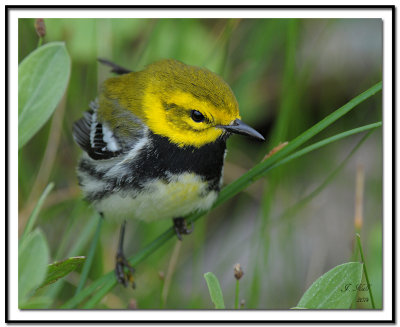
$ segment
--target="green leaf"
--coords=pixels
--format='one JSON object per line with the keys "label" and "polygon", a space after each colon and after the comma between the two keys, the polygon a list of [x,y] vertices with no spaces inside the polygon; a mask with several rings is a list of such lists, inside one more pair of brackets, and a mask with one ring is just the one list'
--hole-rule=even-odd
{"label": "green leaf", "polygon": [[31,292],[41,285],[45,278],[49,259],[49,250],[46,239],[41,230],[37,229],[26,236],[19,246],[18,265],[18,288],[19,304],[25,303],[31,294]]}
{"label": "green leaf", "polygon": [[43,287],[47,285],[51,284],[55,282],[59,279],[65,276],[71,272],[75,270],[84,262],[86,258],[82,256],[78,257],[72,257],[65,260],[52,263],[52,264],[48,265],[48,269],[46,277],[44,281],[41,285],[40,287]]}
{"label": "green leaf", "polygon": [[211,299],[214,304],[216,309],[225,309],[224,301],[222,291],[219,282],[217,278],[213,273],[209,272],[208,272],[204,274],[204,275],[209,291]]}
{"label": "green leaf", "polygon": [[18,73],[18,109],[19,119],[18,123],[19,143],[19,149],[30,140],[37,131],[44,125],[51,115],[60,101],[66,89],[68,83],[70,72],[70,58],[63,42],[53,42],[45,45],[35,50],[24,59],[19,66]]}
{"label": "green leaf", "polygon": [[357,288],[361,281],[363,265],[357,262],[350,262],[335,267],[316,280],[304,294],[297,305],[299,307],[309,309],[349,309],[357,294]]}

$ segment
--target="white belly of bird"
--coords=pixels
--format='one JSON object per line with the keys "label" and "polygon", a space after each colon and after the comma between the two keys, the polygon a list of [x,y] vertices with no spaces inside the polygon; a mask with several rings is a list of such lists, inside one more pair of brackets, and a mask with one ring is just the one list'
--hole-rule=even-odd
{"label": "white belly of bird", "polygon": [[200,176],[190,173],[169,176],[168,183],[160,180],[154,180],[147,182],[141,190],[137,192],[128,194],[115,193],[104,199],[94,204],[95,208],[109,219],[128,219],[133,218],[148,221],[162,219],[183,217],[193,212],[209,209],[215,201],[217,197],[217,191],[208,191],[208,183],[204,182]]}

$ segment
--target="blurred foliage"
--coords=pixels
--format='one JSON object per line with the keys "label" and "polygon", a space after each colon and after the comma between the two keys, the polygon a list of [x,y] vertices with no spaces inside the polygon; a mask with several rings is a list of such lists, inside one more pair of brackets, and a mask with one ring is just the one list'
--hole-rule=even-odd
{"label": "blurred foliage", "polygon": [[[281,142],[289,141],[358,94],[382,79],[382,21],[376,19],[129,19],[44,19],[47,33],[43,42],[63,41],[71,58],[71,74],[67,91],[52,118],[19,152],[19,224],[21,234],[41,193],[50,181],[55,182],[55,188],[46,199],[37,222],[46,236],[52,261],[74,256],[86,256],[96,228],[97,219],[92,209],[82,200],[74,170],[81,151],[72,140],[71,127],[96,97],[100,83],[112,75],[108,68],[98,64],[96,58],[107,58],[128,69],[139,70],[149,63],[162,58],[174,58],[189,64],[204,66],[222,75],[236,94],[243,120],[261,132],[268,140],[263,144],[244,137],[232,137],[229,141],[224,176],[225,184],[230,183],[256,164],[273,148]],[[131,308],[133,301],[139,309],[202,309],[213,308],[203,276],[206,271],[213,271],[219,278],[226,303],[233,303],[235,296],[235,279],[232,272],[233,265],[239,261],[247,273],[241,280],[241,297],[244,301],[244,308],[279,309],[294,307],[305,291],[319,276],[351,257],[354,237],[354,203],[356,164],[365,165],[364,221],[361,229],[374,297],[378,308],[382,302],[382,132],[377,129],[327,184],[323,182],[342,162],[362,136],[356,135],[330,145],[281,167],[196,223],[194,233],[185,238],[175,264],[171,267],[174,241],[170,241],[136,267],[136,291],[117,286],[96,308]],[[100,240],[88,277],[88,283],[114,268],[119,226],[109,218],[103,224]],[[376,95],[317,136],[313,141],[382,119],[382,95]],[[137,252],[171,225],[170,220],[150,223],[128,221],[125,247],[127,256]],[[80,268],[66,277],[36,292],[37,300],[44,296],[52,300],[42,307],[57,308],[73,296],[80,279]],[[37,47],[38,42],[33,19],[19,19],[19,63]],[[286,209],[295,205],[322,183],[322,188],[300,209],[294,210],[284,219],[279,219]]]}

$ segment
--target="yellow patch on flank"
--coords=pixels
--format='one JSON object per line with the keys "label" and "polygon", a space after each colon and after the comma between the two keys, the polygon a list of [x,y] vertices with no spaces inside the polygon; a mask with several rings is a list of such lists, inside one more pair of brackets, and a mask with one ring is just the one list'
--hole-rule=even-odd
{"label": "yellow patch on flank", "polygon": [[133,218],[146,221],[175,218],[185,216],[197,210],[206,210],[210,208],[217,198],[217,192],[213,191],[208,191],[208,183],[203,181],[200,176],[190,173],[185,173],[177,175],[172,175],[169,179],[169,184],[159,180],[153,180],[143,185],[143,190],[133,195],[133,197],[128,195],[123,197],[119,194],[113,194],[106,198],[95,204],[97,210],[101,211],[108,217],[119,219]]}
{"label": "yellow patch on flank", "polygon": [[[212,143],[223,133],[222,129],[215,127],[215,125],[227,125],[237,118],[240,118],[239,113],[234,118],[228,111],[222,110],[205,101],[200,100],[189,93],[181,91],[176,91],[170,94],[164,94],[163,100],[167,103],[173,103],[188,110],[188,114],[179,118],[183,124],[177,124],[176,121],[172,122],[167,117],[168,113],[165,109],[162,103],[161,96],[150,86],[145,93],[143,100],[143,106],[145,109],[146,122],[149,128],[155,133],[169,138],[174,143],[181,147],[190,145],[191,146],[200,147],[208,143]],[[198,110],[205,116],[210,123],[206,122],[202,122],[198,123],[193,121],[190,116],[190,110]],[[182,126],[190,125],[189,129]]]}

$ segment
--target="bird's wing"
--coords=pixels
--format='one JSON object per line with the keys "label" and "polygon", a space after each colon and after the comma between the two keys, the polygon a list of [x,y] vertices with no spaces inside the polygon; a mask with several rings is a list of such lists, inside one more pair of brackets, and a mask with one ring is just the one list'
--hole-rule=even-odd
{"label": "bird's wing", "polygon": [[85,112],[83,118],[75,122],[73,126],[73,136],[78,145],[94,160],[109,159],[118,156],[122,151],[121,145],[118,139],[106,125],[102,124],[97,121],[97,113],[93,110]]}
{"label": "bird's wing", "polygon": [[113,72],[119,75],[126,74],[132,72],[132,71],[116,64],[108,60],[102,58],[98,58],[98,60],[99,62],[112,68],[111,72]]}

